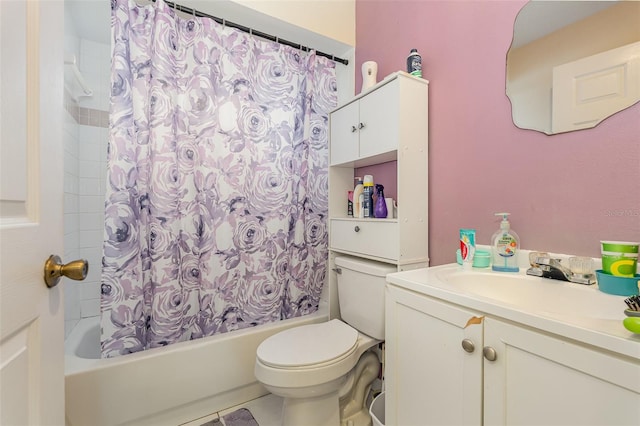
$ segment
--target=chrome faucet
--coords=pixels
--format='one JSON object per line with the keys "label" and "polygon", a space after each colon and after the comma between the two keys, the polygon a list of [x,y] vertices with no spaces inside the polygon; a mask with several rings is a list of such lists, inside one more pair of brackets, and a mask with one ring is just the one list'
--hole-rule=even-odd
{"label": "chrome faucet", "polygon": [[527,275],[537,276],[547,278],[588,285],[596,284],[596,278],[592,271],[587,271],[583,273],[574,272],[562,264],[560,259],[556,259],[546,255],[536,256],[530,259],[531,267],[526,272]]}

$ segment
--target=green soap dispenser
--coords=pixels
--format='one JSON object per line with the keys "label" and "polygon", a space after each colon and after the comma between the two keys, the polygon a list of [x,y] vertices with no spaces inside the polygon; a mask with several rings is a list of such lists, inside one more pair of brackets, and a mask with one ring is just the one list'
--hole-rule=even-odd
{"label": "green soap dispenser", "polygon": [[508,219],[509,213],[497,213],[494,215],[503,217],[500,225],[500,229],[493,234],[492,239],[492,268],[494,271],[507,272],[519,272],[518,259],[518,255],[520,248],[520,241],[518,235],[511,228]]}

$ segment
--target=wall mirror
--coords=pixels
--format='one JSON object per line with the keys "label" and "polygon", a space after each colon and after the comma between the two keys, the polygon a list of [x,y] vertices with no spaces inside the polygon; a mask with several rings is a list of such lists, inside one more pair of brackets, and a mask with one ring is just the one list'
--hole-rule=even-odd
{"label": "wall mirror", "polygon": [[617,1],[563,0],[547,1],[532,0],[525,5],[516,17],[514,28],[514,38],[507,54],[506,93],[511,102],[513,123],[519,128],[536,130],[548,134],[591,128],[608,117],[640,101],[640,1],[627,0]]}

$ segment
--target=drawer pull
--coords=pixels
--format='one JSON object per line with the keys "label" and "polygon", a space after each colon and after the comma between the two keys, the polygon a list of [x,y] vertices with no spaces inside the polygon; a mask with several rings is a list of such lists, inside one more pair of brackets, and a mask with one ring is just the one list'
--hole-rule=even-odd
{"label": "drawer pull", "polygon": [[364,123],[360,122],[362,123],[359,123],[358,128],[359,129],[363,129],[365,127]]}
{"label": "drawer pull", "polygon": [[357,130],[356,126],[353,126],[352,124],[351,132],[353,133],[357,131]]}
{"label": "drawer pull", "polygon": [[360,231],[360,227],[356,225],[354,228],[355,233],[356,232],[359,232]]}

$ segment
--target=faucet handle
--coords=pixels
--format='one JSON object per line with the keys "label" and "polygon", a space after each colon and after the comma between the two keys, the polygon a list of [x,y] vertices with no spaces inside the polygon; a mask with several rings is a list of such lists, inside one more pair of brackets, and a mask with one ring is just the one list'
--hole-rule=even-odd
{"label": "faucet handle", "polygon": [[[545,259],[549,259],[550,255],[545,252],[541,252],[533,251],[529,253],[529,261],[531,266],[535,268],[536,267],[538,267],[542,262],[542,264],[546,264],[547,263],[543,260]],[[541,260],[538,259],[543,259]]]}
{"label": "faucet handle", "polygon": [[575,256],[569,258],[569,266],[572,273],[575,274],[589,275],[594,273],[593,259],[589,257]]}

